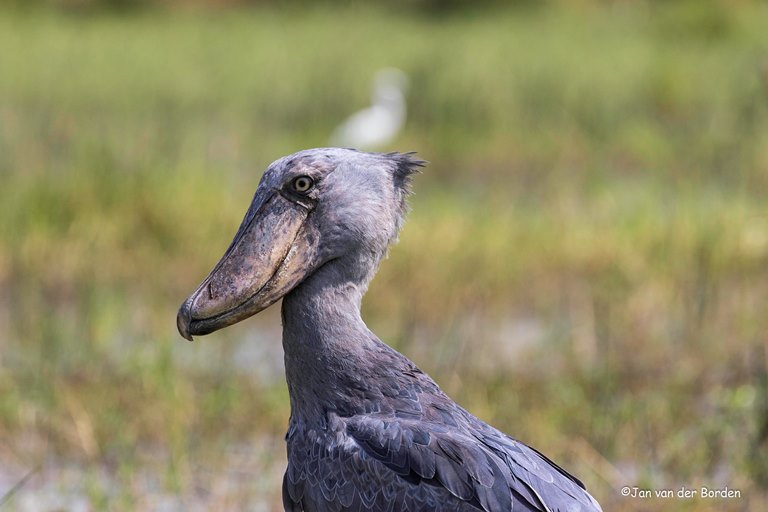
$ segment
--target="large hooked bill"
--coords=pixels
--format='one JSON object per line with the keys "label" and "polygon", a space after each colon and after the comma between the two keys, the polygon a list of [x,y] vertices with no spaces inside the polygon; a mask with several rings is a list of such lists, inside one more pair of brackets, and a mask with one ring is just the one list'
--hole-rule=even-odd
{"label": "large hooked bill", "polygon": [[281,298],[297,285],[309,273],[313,254],[312,238],[307,229],[301,229],[314,205],[292,200],[276,190],[258,191],[233,241],[219,262],[193,294],[181,305],[177,317],[177,325],[180,335],[191,341],[194,335],[205,335],[238,322],[263,310]]}

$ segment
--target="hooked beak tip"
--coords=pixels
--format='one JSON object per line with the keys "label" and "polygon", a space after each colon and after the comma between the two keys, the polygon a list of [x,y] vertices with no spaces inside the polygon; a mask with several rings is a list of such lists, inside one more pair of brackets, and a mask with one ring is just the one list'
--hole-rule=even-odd
{"label": "hooked beak tip", "polygon": [[178,312],[177,317],[177,327],[178,331],[182,337],[192,342],[193,340],[190,330],[192,320],[191,315],[191,300],[189,299],[183,303]]}

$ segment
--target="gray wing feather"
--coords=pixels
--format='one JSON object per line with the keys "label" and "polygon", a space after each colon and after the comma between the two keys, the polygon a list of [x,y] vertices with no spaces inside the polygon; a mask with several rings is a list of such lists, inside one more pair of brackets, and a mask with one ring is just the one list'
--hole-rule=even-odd
{"label": "gray wing feather", "polygon": [[478,425],[478,431],[450,429],[441,424],[399,419],[393,415],[362,415],[343,419],[345,430],[341,436],[302,436],[289,444],[289,467],[284,480],[284,499],[290,501],[285,510],[359,511],[372,512],[439,510],[444,511],[600,511],[599,506],[574,478],[536,451],[483,424]]}

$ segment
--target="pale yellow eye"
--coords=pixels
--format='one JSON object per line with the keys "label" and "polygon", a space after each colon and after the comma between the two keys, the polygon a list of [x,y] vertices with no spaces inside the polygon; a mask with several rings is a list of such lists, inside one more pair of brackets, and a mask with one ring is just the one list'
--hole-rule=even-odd
{"label": "pale yellow eye", "polygon": [[296,192],[305,193],[311,189],[314,183],[311,177],[307,176],[299,176],[293,180],[292,185],[293,188]]}

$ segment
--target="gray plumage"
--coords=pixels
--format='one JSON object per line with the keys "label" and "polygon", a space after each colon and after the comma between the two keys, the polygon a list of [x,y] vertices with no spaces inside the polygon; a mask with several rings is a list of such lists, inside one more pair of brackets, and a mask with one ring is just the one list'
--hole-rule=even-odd
{"label": "gray plumage", "polygon": [[[405,215],[411,175],[425,164],[408,154],[370,154],[338,148],[306,150],[274,162],[264,174],[248,214],[223,262],[238,247],[240,237],[263,211],[272,191],[292,200],[286,188],[300,176],[311,177],[313,188],[296,199],[308,210],[287,237],[302,240],[300,252],[296,240],[267,284],[252,285],[256,295],[284,286],[282,311],[286,377],[290,394],[291,414],[287,436],[288,467],[283,480],[283,503],[287,511],[600,511],[598,503],[586,492],[581,482],[535,450],[484,423],[452,401],[433,380],[402,355],[383,343],[367,328],[360,315],[360,302],[391,242],[395,240]],[[205,301],[197,296],[205,289],[213,301],[217,294],[211,288],[227,263],[220,263],[179,312],[179,329],[185,337],[209,332],[233,322],[216,320],[229,315],[241,319],[277,300],[277,292],[247,311],[234,314],[228,309],[206,318],[196,312]],[[279,284],[292,267],[285,262],[302,256],[301,276],[291,278],[290,285]],[[217,289],[237,289],[232,278]]]}

